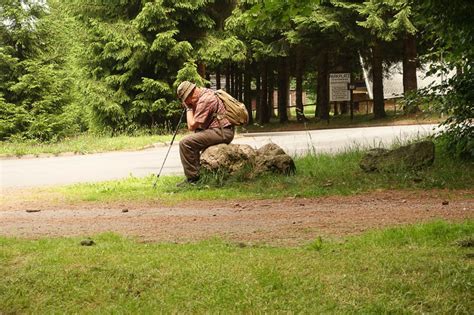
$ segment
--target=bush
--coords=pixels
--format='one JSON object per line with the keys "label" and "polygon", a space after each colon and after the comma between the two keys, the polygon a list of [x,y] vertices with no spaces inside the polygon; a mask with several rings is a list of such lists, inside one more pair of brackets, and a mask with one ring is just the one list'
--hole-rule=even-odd
{"label": "bush", "polygon": [[439,97],[442,112],[449,115],[446,121],[440,125],[446,127],[439,137],[441,141],[445,143],[448,150],[454,155],[462,158],[473,159],[474,157],[474,90],[474,70],[471,65],[465,73],[459,74],[449,80],[447,85],[441,87],[441,91],[446,93]]}

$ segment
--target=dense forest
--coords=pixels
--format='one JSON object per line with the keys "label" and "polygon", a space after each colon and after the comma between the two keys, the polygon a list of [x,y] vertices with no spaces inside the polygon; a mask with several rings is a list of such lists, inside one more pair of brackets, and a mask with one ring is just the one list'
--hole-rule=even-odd
{"label": "dense forest", "polygon": [[[156,132],[176,123],[181,108],[175,94],[177,84],[186,79],[204,85],[212,77],[216,79],[216,88],[224,86],[250,109],[252,97],[256,99],[256,110],[251,118],[261,124],[268,123],[273,116],[282,123],[288,121],[287,111],[289,86],[294,84],[296,91],[297,120],[329,118],[328,74],[334,71],[360,73],[360,58],[369,65],[373,82],[374,118],[384,118],[383,74],[391,63],[402,61],[406,111],[419,110],[419,104],[429,103],[431,107],[447,115],[445,139],[455,154],[474,156],[473,100],[474,96],[474,19],[470,16],[474,10],[474,2],[467,0],[424,0],[357,1],[331,0],[128,0],[2,0],[0,7],[0,141],[22,141],[30,138],[39,141],[54,141],[82,132],[133,133],[139,130]],[[417,87],[416,70],[420,62],[438,61],[431,71],[442,73],[456,68],[455,76],[441,85],[422,90]],[[304,117],[302,90],[313,90],[316,96],[315,117]],[[274,110],[273,90],[278,92],[278,110]]]}

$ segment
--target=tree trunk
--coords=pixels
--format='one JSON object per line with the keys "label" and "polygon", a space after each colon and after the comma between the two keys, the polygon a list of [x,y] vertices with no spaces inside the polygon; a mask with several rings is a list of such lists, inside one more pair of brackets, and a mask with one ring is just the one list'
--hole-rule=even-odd
{"label": "tree trunk", "polygon": [[241,67],[236,67],[236,93],[237,93],[236,97],[241,103],[242,101],[243,86],[242,81],[242,72],[240,68]]}
{"label": "tree trunk", "polygon": [[[411,34],[407,34],[404,39],[403,46],[404,46],[403,65],[403,81],[404,95],[406,96],[412,91],[417,91],[417,76],[416,72],[417,68],[417,52],[415,36]],[[413,113],[421,110],[415,104],[413,107],[409,108],[409,112]]]}
{"label": "tree trunk", "polygon": [[226,70],[225,85],[225,89],[227,93],[231,93],[230,86],[230,67],[231,66],[227,65]]}
{"label": "tree trunk", "polygon": [[288,93],[289,85],[288,64],[287,59],[282,57],[279,62],[278,85],[278,115],[280,123],[284,123],[288,121],[287,109],[288,107]]}
{"label": "tree trunk", "polygon": [[230,94],[235,97],[236,97],[236,75],[235,66],[233,65],[231,65],[231,89],[230,87],[231,92]]}
{"label": "tree trunk", "polygon": [[155,125],[155,121],[154,116],[153,114],[150,114],[151,122],[149,127],[150,127],[151,130]]}
{"label": "tree trunk", "polygon": [[328,74],[328,51],[321,51],[318,61],[317,87],[317,96],[316,113],[316,117],[317,117],[323,120],[329,120],[329,97]]}
{"label": "tree trunk", "polygon": [[268,72],[268,107],[270,110],[270,118],[276,118],[275,105],[275,92],[276,68],[275,70],[276,64],[272,63]]}
{"label": "tree trunk", "polygon": [[261,114],[259,122],[262,124],[268,123],[270,120],[268,101],[268,63],[265,61],[263,64],[262,78],[261,83]]}
{"label": "tree trunk", "polygon": [[251,83],[252,76],[251,75],[251,67],[249,62],[248,61],[245,65],[244,82],[244,103],[247,109],[249,116],[249,124],[253,124],[252,105]]}
{"label": "tree trunk", "polygon": [[211,88],[211,83],[210,79],[211,81],[210,73],[208,72],[206,72],[205,77],[206,81],[207,81],[205,85],[207,89],[208,88]]}
{"label": "tree trunk", "polygon": [[255,94],[256,104],[256,115],[255,117],[257,121],[260,121],[261,118],[262,108],[261,104],[262,105],[261,101],[262,97],[261,92],[261,80],[259,71],[257,69],[257,72],[255,76],[256,88]]}
{"label": "tree trunk", "polygon": [[274,93],[275,77],[273,67],[270,67],[270,69],[268,73],[268,101],[269,117],[272,118],[276,117],[275,111],[274,108]]}
{"label": "tree trunk", "polygon": [[349,108],[348,103],[347,101],[344,101],[340,103],[340,113],[343,115],[348,113],[349,112]]}
{"label": "tree trunk", "polygon": [[217,66],[216,71],[216,88],[217,90],[221,89],[221,79],[220,66]]}
{"label": "tree trunk", "polygon": [[197,66],[197,69],[198,73],[201,77],[202,78],[206,78],[206,67],[204,63],[203,62],[199,62]]}
{"label": "tree trunk", "polygon": [[298,47],[296,53],[296,110],[297,122],[301,122],[305,120],[304,112],[303,97],[303,66],[304,68],[302,52],[300,47]]}
{"label": "tree trunk", "polygon": [[408,33],[404,39],[404,45],[403,68],[403,81],[404,93],[411,92],[409,91],[417,90],[417,77],[416,73],[417,67],[417,52],[415,36]]}
{"label": "tree trunk", "polygon": [[239,91],[240,99],[241,103],[243,100],[244,81],[243,83],[244,78],[243,77],[244,75],[243,70],[244,72],[243,68],[240,72],[239,77],[240,75],[240,87]]}
{"label": "tree trunk", "polygon": [[383,73],[382,54],[380,44],[377,40],[372,50],[372,61],[373,83],[373,102],[374,117],[375,119],[387,117],[386,116],[384,105],[383,79]]}

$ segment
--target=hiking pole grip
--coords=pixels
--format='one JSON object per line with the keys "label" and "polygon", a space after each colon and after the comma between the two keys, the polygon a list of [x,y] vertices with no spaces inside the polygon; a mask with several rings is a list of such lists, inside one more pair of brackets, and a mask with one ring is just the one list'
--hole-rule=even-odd
{"label": "hiking pole grip", "polygon": [[175,138],[177,134],[178,130],[183,118],[186,111],[186,108],[184,108],[182,112],[178,123],[175,130],[170,144],[168,150],[166,154],[162,165],[157,175],[153,185],[153,188],[156,188],[156,185],[158,180],[160,176],[165,163],[167,159],[169,153],[173,144]]}

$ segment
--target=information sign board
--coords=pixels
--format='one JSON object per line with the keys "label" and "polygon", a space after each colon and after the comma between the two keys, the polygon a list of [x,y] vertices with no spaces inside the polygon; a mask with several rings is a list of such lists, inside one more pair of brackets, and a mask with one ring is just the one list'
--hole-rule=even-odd
{"label": "information sign board", "polygon": [[348,89],[348,85],[351,81],[351,73],[329,73],[329,78],[330,100],[332,102],[346,101],[350,101],[350,90]]}

